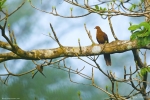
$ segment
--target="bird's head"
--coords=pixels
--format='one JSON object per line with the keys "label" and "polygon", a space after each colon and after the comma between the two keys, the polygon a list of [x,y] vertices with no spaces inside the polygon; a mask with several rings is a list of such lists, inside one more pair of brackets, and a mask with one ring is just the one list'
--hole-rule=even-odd
{"label": "bird's head", "polygon": [[101,27],[97,26],[93,29],[101,29],[99,28]]}

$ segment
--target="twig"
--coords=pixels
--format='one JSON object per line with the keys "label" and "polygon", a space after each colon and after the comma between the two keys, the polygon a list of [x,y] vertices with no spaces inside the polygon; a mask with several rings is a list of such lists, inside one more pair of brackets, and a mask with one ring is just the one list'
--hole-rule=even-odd
{"label": "twig", "polygon": [[92,66],[92,84],[94,84],[94,71]]}
{"label": "twig", "polygon": [[109,25],[113,36],[115,39],[115,40],[119,40],[118,39],[115,34],[112,26],[111,19],[110,18],[112,17],[108,16]]}
{"label": "twig", "polygon": [[4,83],[5,85],[8,80],[9,76],[10,75],[7,75],[6,79],[5,79]]}
{"label": "twig", "polygon": [[85,60],[84,60],[76,54],[75,54],[78,58],[79,59],[88,64],[96,68],[98,68],[87,61]]}
{"label": "twig", "polygon": [[72,81],[70,73],[72,72],[70,72],[71,68],[72,67],[70,67],[68,72],[70,81],[77,84],[88,85],[90,84],[79,83],[74,81]]}
{"label": "twig", "polygon": [[0,25],[0,30],[1,28],[2,35],[7,41],[11,46],[13,49],[13,44],[12,43],[6,35],[5,32],[5,28],[7,23],[7,19],[6,17],[5,22],[3,26]]}
{"label": "twig", "polygon": [[141,91],[141,90],[137,88],[134,84],[132,80],[132,75],[131,66],[130,68],[130,79],[131,85],[135,90],[140,91]]}
{"label": "twig", "polygon": [[141,60],[139,56],[138,50],[137,49],[133,49],[135,50],[132,50],[134,56],[135,64],[137,61],[137,65],[141,68],[145,67],[144,66],[144,65]]}
{"label": "twig", "polygon": [[124,66],[124,78],[126,81],[126,66]]}
{"label": "twig", "polygon": [[80,47],[80,52],[82,55],[82,50],[80,42],[80,39],[78,39],[79,49]]}
{"label": "twig", "polygon": [[86,24],[84,24],[84,26],[90,40],[91,40],[92,44],[95,44],[95,42],[94,42],[90,33],[90,30],[89,33],[86,27]]}
{"label": "twig", "polygon": [[57,15],[58,15],[56,8],[54,8],[56,16]]}
{"label": "twig", "polygon": [[26,0],[24,0],[21,5],[17,7],[14,11],[9,14],[5,13],[6,16],[4,18],[0,19],[0,22],[13,14],[17,11],[24,5]]}
{"label": "twig", "polygon": [[[49,11],[42,10],[34,6],[30,0],[30,4],[32,8],[33,7],[35,9],[45,13],[51,14],[55,16],[58,16],[64,18],[78,18],[86,16],[90,14],[92,13],[90,12],[86,13],[86,14],[75,16],[64,16],[57,13],[56,8],[52,8],[52,11],[53,12],[47,12]],[[53,11],[53,10],[55,10],[55,14]],[[76,4],[75,2],[74,4]]]}
{"label": "twig", "polygon": [[[79,82],[72,81],[70,74],[71,72],[70,73],[71,68],[70,67],[68,72],[70,81],[77,84],[88,85],[93,86],[104,92],[112,97],[114,97],[112,94],[101,88],[96,85],[95,83],[91,84],[77,83]],[[122,100],[126,100],[121,97],[120,98],[124,99]]]}
{"label": "twig", "polygon": [[62,46],[59,41],[53,28],[50,22],[50,26],[54,35],[55,39],[60,47],[62,47]]}
{"label": "twig", "polygon": [[9,74],[2,75],[4,74],[0,74],[0,76],[12,75],[13,76],[21,76],[32,72],[36,70],[36,68],[33,69],[23,73],[19,74],[14,74],[9,71],[6,66],[4,62],[4,66],[6,70],[8,73]]}
{"label": "twig", "polygon": [[115,81],[111,80],[112,86],[112,91],[111,89],[113,96],[114,96],[116,100],[118,100],[118,99],[114,91],[114,82]]}
{"label": "twig", "polygon": [[78,5],[78,1],[76,0],[75,1]]}
{"label": "twig", "polygon": [[[68,70],[73,71],[69,73],[72,73],[77,74],[82,77],[86,79],[91,80],[91,77],[83,73],[80,72],[83,70],[84,70],[85,66],[82,68],[80,69],[82,70],[77,71],[79,70],[75,70],[70,68],[66,66],[64,67],[60,67],[62,66],[58,65],[58,68],[53,66],[49,66],[51,67],[63,70],[64,71],[68,72]],[[66,69],[67,69],[67,70],[66,71]]]}
{"label": "twig", "polygon": [[146,54],[147,50],[146,48],[144,55],[144,65],[147,66],[146,59]]}
{"label": "twig", "polygon": [[54,61],[53,63],[51,58],[50,62],[46,62],[48,63],[43,66],[46,66],[52,64],[53,64],[57,63],[66,59],[68,57],[63,57],[62,59]]}
{"label": "twig", "polygon": [[8,76],[7,76],[4,82],[1,78],[0,76],[0,81],[6,85],[7,85],[6,82],[5,82]]}

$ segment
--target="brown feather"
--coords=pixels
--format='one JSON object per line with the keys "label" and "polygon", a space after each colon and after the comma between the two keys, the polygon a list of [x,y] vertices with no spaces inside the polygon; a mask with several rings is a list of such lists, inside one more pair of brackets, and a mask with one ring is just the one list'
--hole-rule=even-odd
{"label": "brown feather", "polygon": [[[96,38],[99,44],[102,44],[110,42],[109,41],[106,33],[103,32],[99,26],[96,26],[95,29],[97,29]],[[107,66],[111,66],[111,59],[110,54],[104,54],[104,58]]]}

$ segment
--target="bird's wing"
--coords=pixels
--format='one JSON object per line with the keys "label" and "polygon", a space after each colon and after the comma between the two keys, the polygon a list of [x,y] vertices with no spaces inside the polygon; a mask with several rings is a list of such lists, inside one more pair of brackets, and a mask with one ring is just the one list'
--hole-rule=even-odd
{"label": "bird's wing", "polygon": [[107,37],[106,33],[104,33],[104,37],[103,35],[105,42],[107,41],[107,43],[109,43],[108,36]]}

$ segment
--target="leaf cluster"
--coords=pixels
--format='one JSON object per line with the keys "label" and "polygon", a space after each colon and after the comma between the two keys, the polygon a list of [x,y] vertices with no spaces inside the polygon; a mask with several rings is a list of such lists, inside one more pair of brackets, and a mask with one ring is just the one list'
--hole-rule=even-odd
{"label": "leaf cluster", "polygon": [[100,7],[97,5],[95,5],[95,11],[99,11],[104,12],[108,9]]}
{"label": "leaf cluster", "polygon": [[137,9],[140,8],[140,10],[144,1],[142,0],[140,0],[140,2],[136,4],[131,4],[131,7],[128,9],[131,11],[135,10],[137,7]]}
{"label": "leaf cluster", "polygon": [[138,42],[139,47],[141,45],[145,45],[150,42],[150,23],[148,22],[143,22],[138,25],[132,25],[127,29],[131,31],[132,35],[130,36],[130,40],[137,40]]}
{"label": "leaf cluster", "polygon": [[133,4],[132,5],[129,9],[130,11],[134,10],[137,6],[138,5]]}

